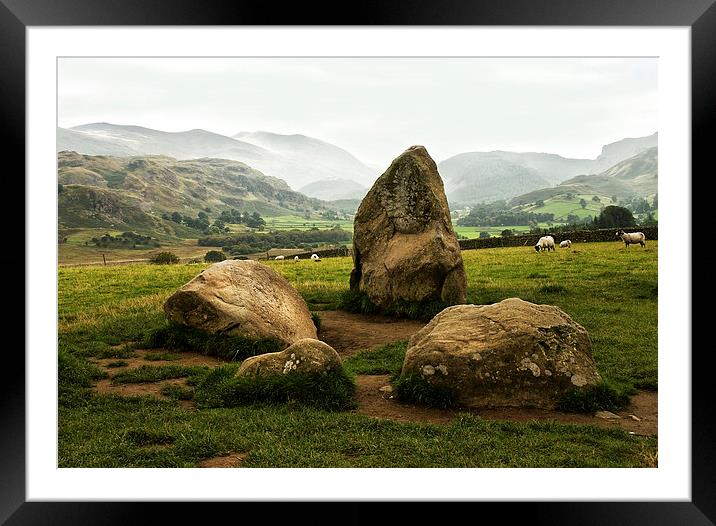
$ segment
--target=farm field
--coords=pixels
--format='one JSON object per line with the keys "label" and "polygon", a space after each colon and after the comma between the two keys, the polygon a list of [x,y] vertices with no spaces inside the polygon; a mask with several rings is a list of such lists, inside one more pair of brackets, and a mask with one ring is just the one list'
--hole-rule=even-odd
{"label": "farm field", "polygon": [[[59,467],[192,467],[206,465],[207,459],[230,458],[246,467],[651,467],[657,465],[657,436],[628,433],[622,428],[531,419],[523,421],[486,418],[473,412],[457,411],[442,423],[398,421],[390,418],[374,418],[353,410],[332,412],[296,405],[255,404],[233,408],[196,408],[187,399],[192,386],[179,383],[215,365],[216,358],[191,356],[191,365],[174,365],[178,357],[165,353],[150,360],[139,344],[151,330],[164,325],[163,300],[208,265],[199,263],[164,266],[149,265],[66,267],[58,268],[58,304],[60,360]],[[470,303],[485,304],[516,296],[532,302],[557,305],[589,331],[598,372],[612,384],[647,392],[657,390],[657,266],[658,242],[650,241],[645,249],[625,249],[622,243],[585,243],[551,253],[536,253],[529,246],[463,251]],[[312,309],[328,321],[348,285],[351,258],[327,258],[320,262],[265,261],[290,281]],[[349,373],[365,381],[395,370],[404,351],[403,336],[396,334],[395,346],[356,348],[343,362]],[[145,378],[140,378],[133,396],[121,396],[110,390],[99,392],[91,388],[94,384],[127,382],[128,363],[143,363]],[[638,335],[626,329],[637,318],[641,326]],[[151,387],[161,378],[173,383],[155,390]],[[613,287],[613,275],[620,275],[621,287]]]}
{"label": "farm field", "polygon": [[308,219],[298,216],[276,216],[274,217],[268,217],[264,218],[266,223],[266,230],[273,230],[277,231],[294,229],[303,230],[308,230],[312,228],[317,228],[322,230],[326,229],[330,229],[337,225],[343,229],[351,232],[353,228],[353,221],[341,220],[316,219],[314,218]]}
{"label": "farm field", "polygon": [[[480,232],[485,231],[490,233],[491,237],[500,236],[502,231],[506,229],[510,229],[516,234],[524,234],[529,233],[531,227],[527,225],[509,226],[487,226],[483,227],[477,226],[458,226],[453,223],[453,227],[456,233],[456,234],[467,237],[469,239],[473,239],[478,238]],[[548,228],[547,223],[538,223],[539,228]]]}
{"label": "farm field", "polygon": [[[607,196],[597,195],[601,202],[597,202],[591,201],[596,194],[578,194],[570,199],[563,195],[558,196],[544,200],[544,206],[539,207],[533,206],[525,208],[526,211],[538,213],[553,213],[555,221],[565,221],[570,213],[579,217],[579,218],[599,216],[602,206],[606,206],[616,204]],[[583,209],[580,204],[581,199],[586,200],[586,207]]]}

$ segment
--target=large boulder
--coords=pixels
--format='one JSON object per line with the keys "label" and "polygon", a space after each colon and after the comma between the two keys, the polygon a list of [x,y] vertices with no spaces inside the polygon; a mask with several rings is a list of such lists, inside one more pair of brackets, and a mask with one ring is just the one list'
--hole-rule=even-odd
{"label": "large boulder", "polygon": [[281,352],[269,353],[252,357],[245,360],[237,372],[235,376],[259,376],[298,373],[319,373],[323,374],[342,368],[342,363],[338,354],[331,346],[318,340],[309,338],[299,340]]}
{"label": "large boulder", "polygon": [[303,338],[317,338],[317,332],[306,303],[288,281],[272,269],[258,262],[250,260],[227,260],[210,266],[168,298],[164,305],[164,311],[172,322],[210,332],[256,339],[277,339],[287,346]]}
{"label": "large boulder", "polygon": [[435,163],[423,146],[413,146],[396,158],[387,170],[374,184],[359,206],[354,222],[353,255],[354,266],[350,278],[351,290],[365,293],[376,306],[387,309],[399,302],[420,303],[438,301],[448,305],[464,303],[466,299],[466,278],[459,245],[451,221],[450,213],[442,182]]}
{"label": "large boulder", "polygon": [[556,306],[537,305],[514,297],[491,305],[460,305],[447,308],[438,314],[409,340],[401,375],[418,375],[434,386],[452,389],[461,404],[470,407],[519,406],[554,408],[556,400],[568,391],[590,387],[602,381],[591,356],[591,342],[586,330]]}

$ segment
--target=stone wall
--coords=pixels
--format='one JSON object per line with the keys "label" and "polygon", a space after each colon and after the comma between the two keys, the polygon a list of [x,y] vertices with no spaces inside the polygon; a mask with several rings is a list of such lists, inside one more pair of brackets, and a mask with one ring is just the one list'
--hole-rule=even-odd
{"label": "stone wall", "polygon": [[[503,237],[493,237],[481,239],[459,240],[460,248],[464,250],[483,248],[505,247],[510,246],[534,246],[537,242],[544,234],[528,234]],[[617,229],[600,229],[598,230],[590,230],[566,232],[550,234],[554,239],[557,247],[561,241],[568,239],[574,244],[584,242],[592,242],[619,241],[616,235]],[[658,227],[644,227],[627,230],[631,232],[639,231],[644,233],[647,241],[652,240],[658,240]]]}

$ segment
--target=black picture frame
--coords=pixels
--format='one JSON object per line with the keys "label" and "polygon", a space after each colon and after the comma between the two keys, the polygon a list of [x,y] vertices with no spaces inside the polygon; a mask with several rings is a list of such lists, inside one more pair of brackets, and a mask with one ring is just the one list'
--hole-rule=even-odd
{"label": "black picture frame", "polygon": [[[6,135],[3,145],[5,153],[20,161],[17,173],[24,173],[25,123],[25,28],[31,26],[140,25],[362,25],[643,26],[690,26],[692,47],[692,173],[709,173],[707,162],[716,103],[716,0],[507,0],[484,2],[464,0],[387,0],[361,1],[348,4],[321,1],[279,4],[264,1],[168,0],[0,0],[0,102]],[[690,502],[592,502],[470,503],[468,513],[488,517],[487,512],[494,511],[502,517],[540,524],[650,524],[678,524],[703,525],[716,523],[716,425],[711,410],[709,387],[712,382],[707,352],[692,353],[692,498]],[[24,371],[4,380],[4,392],[0,397],[0,521],[10,525],[41,524],[122,524],[141,522],[152,517],[146,510],[160,511],[163,521],[188,520],[186,505],[177,503],[157,504],[139,503],[25,502],[25,365],[23,357],[7,345],[5,353],[18,362],[10,365],[12,371]],[[384,512],[374,510],[375,503],[353,503],[338,511],[340,519],[323,507],[325,518],[341,522],[372,522]],[[415,503],[400,508],[401,522],[426,516],[437,508],[426,503]],[[3,256],[3,274],[30,278],[17,262]],[[271,502],[273,519],[306,514],[304,503],[285,512]],[[6,315],[8,328],[24,325],[24,309],[15,308]],[[24,182],[16,176],[4,190],[15,184],[13,195],[25,197]],[[253,515],[254,507],[270,505],[240,503],[244,520]],[[679,240],[680,250],[691,250],[691,228],[689,223],[687,238]],[[458,518],[462,511],[452,508],[449,515]]]}

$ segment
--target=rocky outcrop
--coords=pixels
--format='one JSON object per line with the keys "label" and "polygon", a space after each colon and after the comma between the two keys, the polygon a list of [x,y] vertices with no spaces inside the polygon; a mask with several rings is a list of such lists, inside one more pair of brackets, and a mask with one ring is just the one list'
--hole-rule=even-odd
{"label": "rocky outcrop", "polygon": [[591,342],[586,330],[555,306],[533,304],[517,298],[511,298],[492,305],[460,305],[444,309],[410,339],[401,375],[418,375],[434,386],[451,389],[462,405],[473,407],[514,406],[553,408],[557,399],[569,391],[593,386],[602,380],[591,357]]}
{"label": "rocky outcrop", "polygon": [[413,146],[394,160],[388,169],[375,183],[359,206],[354,223],[353,255],[354,267],[350,279],[351,290],[366,293],[375,305],[387,309],[399,302],[420,303],[438,301],[450,305],[464,303],[466,299],[466,278],[459,246],[452,226],[449,209],[442,182],[435,163],[423,146]]}
{"label": "rocky outcrop", "polygon": [[164,311],[172,322],[210,332],[256,339],[277,339],[287,346],[303,338],[317,338],[317,332],[306,303],[288,281],[272,269],[256,261],[248,260],[227,260],[210,266],[168,298],[164,305]]}
{"label": "rocky outcrop", "polygon": [[281,352],[269,353],[249,358],[244,361],[235,376],[256,376],[301,373],[316,373],[323,374],[340,369],[342,365],[339,355],[331,346],[318,340],[309,338],[299,340]]}

